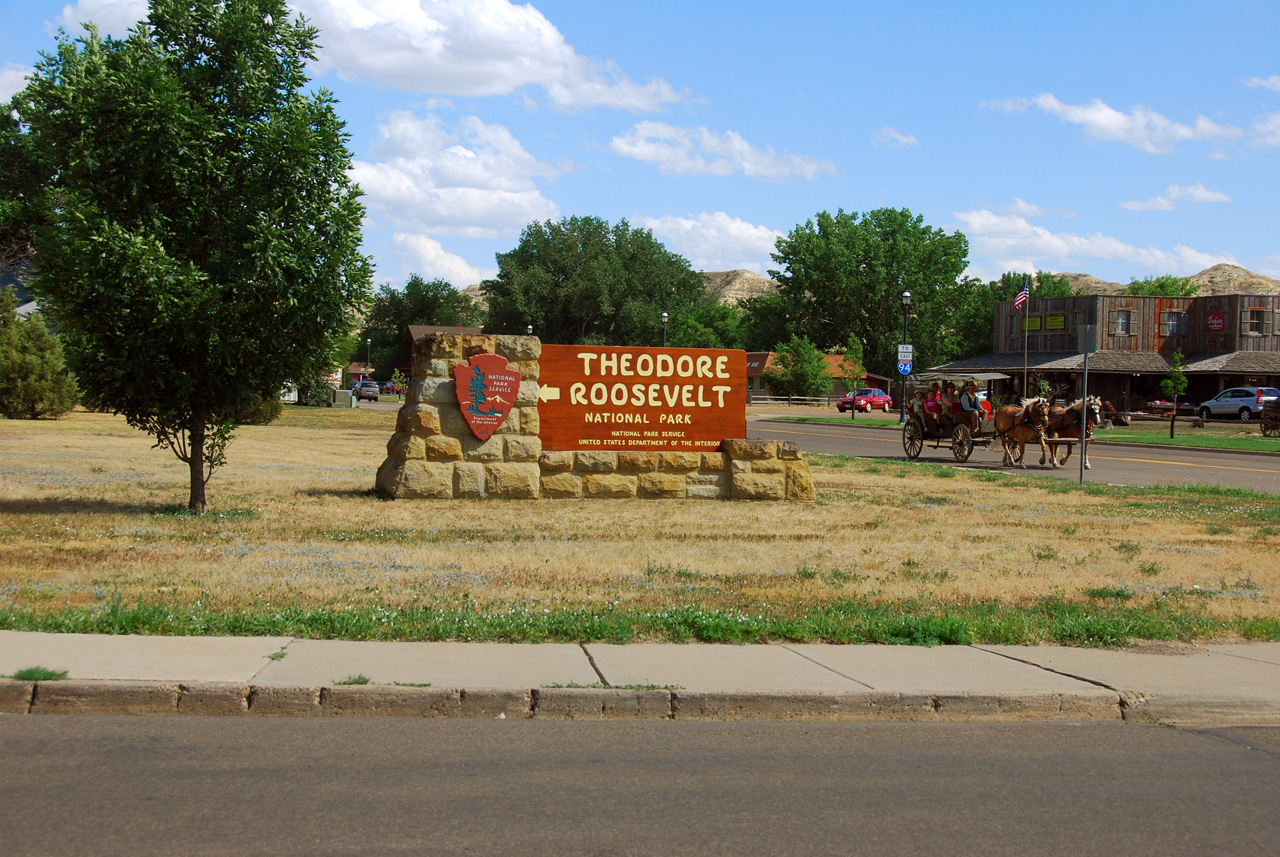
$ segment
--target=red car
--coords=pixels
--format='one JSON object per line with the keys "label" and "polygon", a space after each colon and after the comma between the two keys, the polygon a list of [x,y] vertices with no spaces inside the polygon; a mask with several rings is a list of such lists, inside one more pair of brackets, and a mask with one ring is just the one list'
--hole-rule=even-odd
{"label": "red car", "polygon": [[841,414],[848,410],[869,412],[875,408],[882,408],[886,413],[893,409],[893,399],[889,394],[878,388],[862,388],[851,394],[841,398],[837,402],[837,409]]}

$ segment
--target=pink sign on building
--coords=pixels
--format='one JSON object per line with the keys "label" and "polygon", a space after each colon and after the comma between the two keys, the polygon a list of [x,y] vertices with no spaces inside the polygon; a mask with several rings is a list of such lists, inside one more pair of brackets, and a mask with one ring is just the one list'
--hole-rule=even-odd
{"label": "pink sign on building", "polygon": [[1207,316],[1207,329],[1212,332],[1220,332],[1225,330],[1225,313],[1209,313]]}

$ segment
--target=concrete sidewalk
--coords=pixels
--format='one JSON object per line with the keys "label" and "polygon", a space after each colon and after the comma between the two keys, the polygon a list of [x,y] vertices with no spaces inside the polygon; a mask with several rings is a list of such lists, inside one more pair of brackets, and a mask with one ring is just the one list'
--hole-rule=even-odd
{"label": "concrete sidewalk", "polygon": [[[1171,645],[1119,651],[1050,647],[960,646],[932,648],[897,646],[774,645],[398,643],[259,638],[103,636],[0,631],[0,676],[33,667],[68,671],[67,679],[51,681],[0,680],[0,713],[435,716],[561,719],[824,720],[978,721],[1134,719],[1178,724],[1280,724],[1280,643],[1189,646]],[[369,684],[346,683],[362,675]]]}

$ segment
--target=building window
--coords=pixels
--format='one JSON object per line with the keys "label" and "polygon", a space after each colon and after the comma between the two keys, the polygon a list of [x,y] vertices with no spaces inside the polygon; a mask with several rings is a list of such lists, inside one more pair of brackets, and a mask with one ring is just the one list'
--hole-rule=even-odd
{"label": "building window", "polygon": [[1169,336],[1181,336],[1189,334],[1189,325],[1188,314],[1185,312],[1175,312],[1171,311],[1163,314],[1164,318],[1163,329],[1160,335]]}
{"label": "building window", "polygon": [[1265,335],[1270,333],[1269,314],[1264,308],[1252,308],[1242,311],[1241,332],[1245,335]]}
{"label": "building window", "polygon": [[1124,310],[1115,312],[1115,320],[1114,331],[1115,335],[1130,335],[1130,311]]}

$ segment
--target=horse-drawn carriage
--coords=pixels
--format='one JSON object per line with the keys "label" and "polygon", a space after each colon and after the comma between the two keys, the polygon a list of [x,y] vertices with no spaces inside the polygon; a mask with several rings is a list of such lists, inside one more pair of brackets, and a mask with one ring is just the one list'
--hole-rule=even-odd
{"label": "horse-drawn carriage", "polygon": [[1264,405],[1261,423],[1261,430],[1264,436],[1269,437],[1280,437],[1280,398],[1270,400]]}
{"label": "horse-drawn carriage", "polygon": [[[1084,466],[1089,469],[1087,454],[1088,440],[1101,418],[1101,402],[1096,396],[1064,406],[1051,407],[1049,400],[1042,398],[1023,399],[1018,405],[1009,405],[994,411],[983,401],[984,410],[974,425],[970,416],[957,410],[931,418],[911,413],[904,424],[902,438],[904,451],[909,459],[918,459],[926,443],[932,442],[934,448],[948,447],[958,462],[967,462],[975,447],[989,448],[998,442],[1004,453],[1004,464],[1025,466],[1023,460],[1026,444],[1033,441],[1041,447],[1041,465],[1048,463],[1055,468],[1065,464],[1075,443],[1083,441]],[[917,383],[947,382],[968,384],[1009,378],[1001,373],[922,373],[913,377]],[[1066,446],[1066,452],[1061,461],[1057,459],[1058,446]]]}

